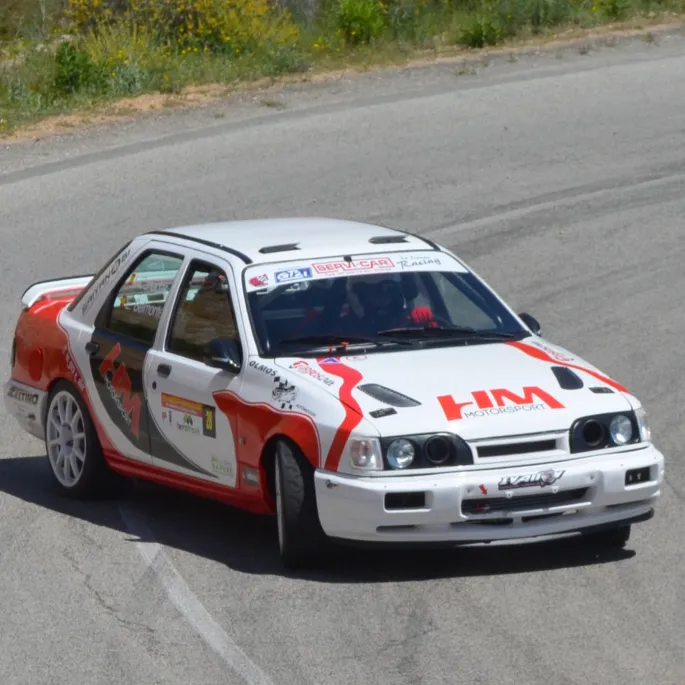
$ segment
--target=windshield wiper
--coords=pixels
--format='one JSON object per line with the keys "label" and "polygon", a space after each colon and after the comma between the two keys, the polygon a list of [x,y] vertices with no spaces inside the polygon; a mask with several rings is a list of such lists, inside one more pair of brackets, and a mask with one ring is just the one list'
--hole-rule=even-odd
{"label": "windshield wiper", "polygon": [[338,348],[344,347],[346,342],[351,345],[370,344],[377,346],[381,346],[391,344],[411,344],[407,341],[403,340],[394,340],[390,338],[380,339],[369,337],[330,334],[328,335],[313,335],[288,338],[279,341],[278,345],[291,344],[307,344],[327,346],[329,345]]}
{"label": "windshield wiper", "polygon": [[393,336],[405,334],[412,335],[437,334],[441,336],[452,337],[463,337],[483,339],[513,339],[519,337],[523,331],[515,333],[509,332],[479,330],[468,327],[454,326],[426,326],[417,327],[400,327],[382,330],[377,333],[378,336]]}

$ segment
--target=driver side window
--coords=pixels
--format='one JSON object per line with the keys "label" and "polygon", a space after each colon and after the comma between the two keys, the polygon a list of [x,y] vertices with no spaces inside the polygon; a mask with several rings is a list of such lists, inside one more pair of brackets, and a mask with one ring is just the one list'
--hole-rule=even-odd
{"label": "driver side window", "polygon": [[170,324],[170,332],[166,347],[168,351],[197,361],[203,361],[208,343],[216,338],[239,341],[233,305],[230,294],[228,279],[224,271],[213,265],[199,261],[193,261],[189,267],[181,287],[177,306]]}

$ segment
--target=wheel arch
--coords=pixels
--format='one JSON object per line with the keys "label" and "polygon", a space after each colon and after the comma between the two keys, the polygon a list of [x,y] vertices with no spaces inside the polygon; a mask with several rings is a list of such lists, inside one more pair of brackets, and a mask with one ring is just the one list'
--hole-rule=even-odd
{"label": "wheel arch", "polygon": [[[271,507],[275,507],[275,463],[276,447],[279,441],[283,441],[289,444],[296,449],[295,456],[300,462],[304,462],[313,472],[316,467],[312,460],[301,447],[296,440],[284,433],[276,433],[268,438],[262,449],[259,463],[260,473],[265,494],[269,501]],[[300,455],[305,455],[303,460]]]}
{"label": "wheel arch", "polygon": [[103,434],[103,430],[92,406],[89,396],[80,389],[74,379],[65,374],[59,374],[50,378],[45,389],[46,397],[41,418],[43,428],[47,432],[47,413],[49,409],[50,402],[50,398],[54,389],[60,382],[67,383],[72,391],[77,395],[82,402],[91,422],[93,424],[97,438],[102,446],[104,445],[103,440],[107,437]]}
{"label": "wheel arch", "polygon": [[86,405],[90,413],[89,399],[81,390],[72,378],[65,374],[57,374],[49,379],[45,388],[46,396],[49,398],[53,391],[55,386],[60,383],[68,383],[70,386]]}
{"label": "wheel arch", "polygon": [[53,377],[49,380],[45,389],[45,398],[41,419],[44,430],[47,430],[47,414],[49,409],[51,396],[52,396],[54,389],[59,383],[68,383],[73,391],[83,400],[87,408],[88,408],[87,400],[83,397],[80,391],[74,382],[69,378],[63,375],[58,375]]}

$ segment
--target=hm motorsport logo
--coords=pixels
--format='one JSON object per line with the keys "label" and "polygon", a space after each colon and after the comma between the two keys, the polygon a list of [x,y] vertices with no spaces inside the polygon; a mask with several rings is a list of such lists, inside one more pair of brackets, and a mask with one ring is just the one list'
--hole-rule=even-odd
{"label": "hm motorsport logo", "polygon": [[[551,395],[537,386],[524,386],[520,395],[506,388],[472,391],[470,401],[457,402],[452,395],[442,395],[437,398],[447,420],[452,421],[523,411],[540,411],[546,408],[555,409],[565,409],[564,405]],[[513,404],[505,404],[506,400]],[[471,409],[465,409],[468,407],[478,407]],[[540,400],[535,403],[534,398]]]}

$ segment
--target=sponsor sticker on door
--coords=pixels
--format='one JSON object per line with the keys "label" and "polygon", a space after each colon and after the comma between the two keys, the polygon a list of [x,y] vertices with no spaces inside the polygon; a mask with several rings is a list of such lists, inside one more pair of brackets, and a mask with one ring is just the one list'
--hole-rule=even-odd
{"label": "sponsor sticker on door", "polygon": [[[207,405],[188,399],[166,393],[162,393],[161,400],[162,407],[171,410],[177,411],[188,417],[194,416],[202,419],[202,429],[203,435],[212,438],[216,438],[215,413],[215,407],[211,405]],[[192,424],[192,418],[189,424]]]}

